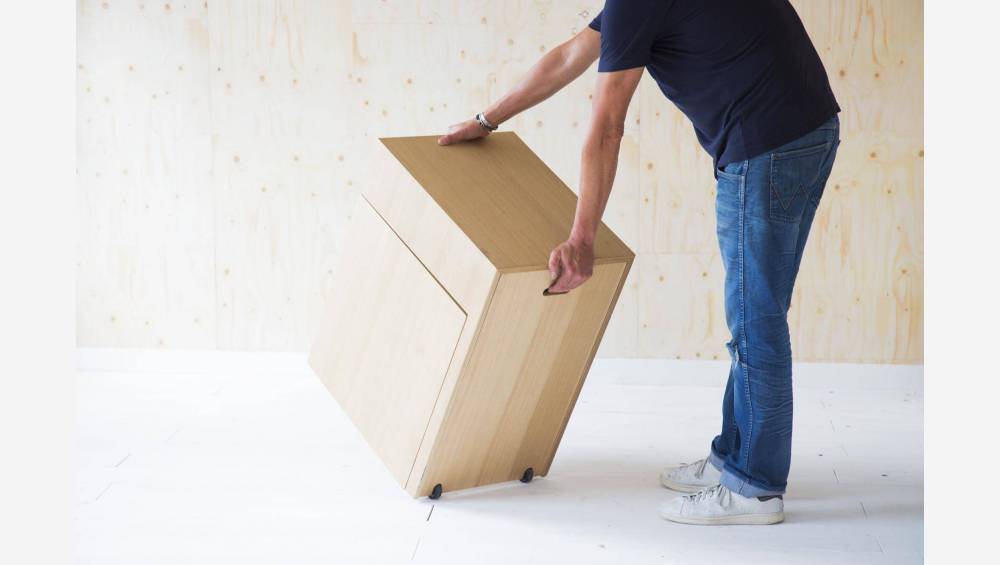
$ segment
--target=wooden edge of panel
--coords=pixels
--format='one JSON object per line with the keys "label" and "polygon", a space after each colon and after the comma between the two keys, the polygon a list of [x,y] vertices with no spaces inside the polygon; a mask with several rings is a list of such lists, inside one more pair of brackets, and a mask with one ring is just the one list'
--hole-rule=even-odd
{"label": "wooden edge of panel", "polygon": [[408,242],[402,238],[392,224],[388,222],[386,218],[368,199],[363,193],[361,196],[374,212],[393,234],[397,239],[418,262],[437,284],[466,316],[468,316],[466,309],[462,304],[442,282],[438,277],[428,266],[420,256],[416,254]]}
{"label": "wooden edge of panel", "polygon": [[[439,405],[442,409],[446,409],[448,403],[446,400],[442,406],[442,396],[450,400],[450,395],[442,395],[442,392],[447,388],[447,382],[452,372],[452,367],[459,352],[466,329],[468,326],[468,316],[466,315],[461,331],[453,349],[450,360],[440,387],[435,398],[434,404],[431,410],[431,415],[426,424],[416,451],[413,461],[402,486],[410,494],[415,498],[419,496],[416,489],[411,489],[410,486],[418,460],[420,460],[422,450],[433,422],[435,421],[434,414],[438,411]],[[435,427],[440,426],[439,422]]]}
{"label": "wooden edge of panel", "polygon": [[[541,265],[530,265],[514,267],[508,267],[497,270],[501,274],[509,274],[533,271],[539,271],[548,270],[548,264]],[[634,260],[634,255],[629,256],[614,257],[598,258],[594,260],[594,265],[604,265],[618,263],[626,263],[630,265]]]}
{"label": "wooden edge of panel", "polygon": [[452,394],[470,359],[471,345],[475,343],[483,329],[487,313],[495,295],[502,273],[496,270],[489,291],[481,308],[474,314],[477,318],[474,324],[469,324],[469,313],[456,347],[456,352],[463,356],[460,363],[456,364],[453,356],[427,425],[412,468],[403,489],[414,498],[430,495],[435,485],[428,483],[428,478],[425,474],[427,463],[433,453],[437,440],[440,436],[439,431],[445,419]]}
{"label": "wooden edge of panel", "polygon": [[[586,357],[581,365],[570,390],[565,393],[569,402],[557,414],[553,414],[552,433],[539,447],[535,465],[536,474],[542,476],[547,472],[577,400],[583,383],[590,368],[615,306],[620,296],[631,265],[628,260],[607,263],[603,268],[614,272],[617,280],[612,279],[606,289],[606,306],[594,322],[594,343],[583,353]],[[407,490],[413,497],[424,496],[431,492],[436,483],[441,482],[444,489],[465,489],[505,481],[501,480],[478,481],[471,483],[467,481],[449,485],[447,481],[456,479],[449,470],[457,463],[453,462],[444,463],[436,458],[442,455],[442,449],[448,449],[448,442],[455,441],[455,429],[447,429],[443,427],[456,425],[449,418],[453,405],[437,407],[439,417],[443,418],[428,436],[434,438],[434,445],[429,446],[429,457],[417,467],[422,474],[417,485],[410,484]],[[523,272],[498,274],[495,286],[491,289],[491,295],[483,310],[482,318],[476,322],[476,331],[470,333],[474,338],[455,382],[449,384],[451,392],[446,395],[449,399],[458,392],[455,386],[461,386],[462,380],[470,374],[470,363],[483,360],[476,356],[476,346],[481,346],[485,331],[496,332],[496,327],[489,329],[490,322],[497,319],[490,316],[500,294],[503,277],[509,275],[517,276],[524,275]],[[520,478],[520,470],[505,479],[512,480]]]}
{"label": "wooden edge of panel", "polygon": [[[463,232],[467,234],[488,260],[499,270],[507,272],[534,270],[532,266],[525,266],[530,260],[516,260],[496,248],[492,254],[481,247],[474,232],[478,231],[471,228],[468,214],[458,213],[459,208],[448,205],[450,199],[447,194],[426,185],[413,162],[406,159],[407,148],[416,145],[422,148],[429,146],[437,148],[437,134],[416,136],[394,136],[378,137],[379,145],[395,164],[402,168],[413,180]],[[526,152],[529,156],[532,166],[537,166],[544,174],[542,180],[550,183],[553,194],[558,192],[567,206],[571,200],[574,210],[579,197],[515,131],[495,132],[488,137],[466,142],[460,145],[472,147],[486,145],[510,146],[512,140],[516,150]],[[614,248],[608,255],[601,255],[600,259],[604,262],[612,262],[635,253],[604,221],[599,221],[595,249],[600,255],[610,246]],[[566,228],[568,234],[569,224]]]}
{"label": "wooden edge of panel", "polygon": [[580,379],[573,394],[571,402],[561,424],[552,446],[542,468],[535,470],[536,476],[547,476],[552,462],[557,451],[581,391],[601,343],[605,332],[618,301],[633,262],[633,258],[629,258],[624,265],[619,282],[593,345],[583,372],[584,377]]}
{"label": "wooden edge of panel", "polygon": [[[331,314],[333,305],[330,299],[324,301],[324,317],[311,346],[307,360],[309,367],[340,408],[346,414],[369,448],[383,463],[395,480],[404,488],[412,470],[425,436],[426,428],[441,397],[441,392],[455,358],[468,324],[468,315],[434,276],[378,212],[363,195],[356,200],[348,234],[354,236],[373,233],[368,231],[359,231],[369,222],[379,230],[378,235],[392,247],[391,252],[397,254],[400,259],[394,259],[393,263],[405,262],[409,272],[404,272],[407,277],[420,272],[420,284],[414,285],[409,282],[395,283],[406,294],[400,299],[410,305],[432,304],[436,313],[446,304],[454,308],[454,312],[449,310],[449,315],[461,316],[461,325],[452,325],[443,333],[436,329],[435,322],[440,319],[442,328],[448,320],[444,318],[422,318],[414,337],[418,340],[429,335],[434,337],[434,342],[441,344],[445,347],[420,347],[417,354],[425,358],[428,351],[433,349],[435,362],[432,370],[418,371],[420,375],[434,375],[433,380],[426,380],[429,387],[421,386],[419,402],[413,402],[413,392],[397,399],[396,407],[430,407],[425,413],[409,419],[410,424],[400,429],[405,429],[409,438],[403,446],[407,449],[386,450],[383,446],[396,440],[376,441],[377,436],[371,434],[371,428],[365,425],[359,417],[356,402],[347,402],[351,395],[340,395],[334,388],[334,382],[341,379],[332,372],[330,360],[338,357],[323,354],[323,349],[329,349],[330,340],[324,338],[340,332],[343,337],[343,330],[333,328],[341,326]],[[370,245],[357,243],[369,241],[363,236],[353,243],[356,252],[346,251],[338,260],[340,270],[347,272],[358,263],[349,261],[352,257],[356,260],[359,253],[367,261],[385,261],[379,254],[370,255]],[[434,295],[410,295],[414,286],[425,289],[434,288]],[[346,333],[357,335],[366,333],[374,335],[374,341],[382,341],[382,334],[367,331],[359,332],[351,330]],[[369,358],[369,363],[375,359],[375,366],[381,369],[382,359],[391,358],[383,353],[376,358]],[[350,288],[366,290],[372,286],[364,284],[345,287],[339,281],[339,290]],[[380,277],[378,284],[390,285],[402,279]],[[387,413],[395,415],[398,411],[391,407]],[[420,363],[418,369],[426,368],[426,364]],[[385,453],[392,453],[394,458],[387,458]],[[410,367],[400,367],[397,356],[397,369]],[[415,302],[410,299],[415,297],[421,299]],[[442,335],[448,340],[437,340]],[[433,386],[438,386],[438,391],[433,391]],[[445,349],[450,345],[452,352]],[[424,324],[428,319],[432,324]],[[353,351],[368,349],[364,347]],[[392,320],[391,325],[398,325]],[[393,375],[396,371],[385,374]],[[378,249],[389,249],[383,246]]]}
{"label": "wooden edge of panel", "polygon": [[[486,281],[495,275],[496,266],[432,197],[383,143],[375,143],[368,155],[368,165],[374,177],[360,188],[360,194],[438,281],[467,314],[483,301],[480,299],[488,295]],[[442,247],[448,250],[444,256],[440,252]]]}

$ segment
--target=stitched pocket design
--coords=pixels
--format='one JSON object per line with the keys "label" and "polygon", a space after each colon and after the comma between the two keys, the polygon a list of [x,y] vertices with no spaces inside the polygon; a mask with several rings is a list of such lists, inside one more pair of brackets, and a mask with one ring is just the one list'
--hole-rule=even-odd
{"label": "stitched pocket design", "polygon": [[771,219],[788,222],[798,221],[810,196],[809,192],[814,188],[831,143],[826,142],[819,145],[772,154],[770,170],[769,213]]}

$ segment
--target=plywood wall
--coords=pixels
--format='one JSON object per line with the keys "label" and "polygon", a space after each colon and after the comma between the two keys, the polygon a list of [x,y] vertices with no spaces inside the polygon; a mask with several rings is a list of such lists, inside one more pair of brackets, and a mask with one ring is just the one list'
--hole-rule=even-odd
{"label": "plywood wall", "polygon": [[[317,328],[324,294],[333,279],[351,204],[368,178],[367,150],[378,136],[433,134],[483,108],[510,87],[540,55],[583,28],[600,8],[600,0],[353,0],[212,0],[208,2],[107,1],[78,3],[78,176],[79,180],[78,341],[82,346],[306,350]],[[923,361],[923,190],[922,3],[914,0],[799,0],[794,2],[824,61],[842,108],[842,147],[806,253],[790,316],[796,359],[907,363]],[[710,160],[697,144],[690,125],[645,76],[630,110],[616,185],[605,220],[639,253],[601,351],[601,356],[712,359],[725,357],[721,266],[714,234],[714,190]],[[577,187],[581,140],[589,117],[593,70],[541,106],[503,125],[519,134],[571,187]]]}

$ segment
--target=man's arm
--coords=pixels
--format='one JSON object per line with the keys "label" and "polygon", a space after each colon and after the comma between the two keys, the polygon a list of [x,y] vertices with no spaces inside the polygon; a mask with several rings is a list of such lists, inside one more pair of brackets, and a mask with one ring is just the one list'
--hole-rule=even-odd
{"label": "man's arm", "polygon": [[[558,46],[542,57],[529,71],[526,77],[503,97],[484,111],[484,117],[492,124],[498,125],[524,110],[533,106],[548,98],[578,77],[598,58],[600,50],[600,34],[588,27],[569,40]],[[490,133],[472,119],[451,126],[447,134],[439,138],[439,144],[443,145],[483,137]]]}
{"label": "man's arm", "polygon": [[592,275],[594,238],[613,186],[621,140],[624,134],[625,118],[629,104],[643,73],[643,66],[615,72],[599,73],[593,104],[591,124],[582,152],[580,191],[574,223],[568,240],[555,248],[550,255],[549,267],[553,280],[547,293],[560,293],[567,292],[581,285]]}

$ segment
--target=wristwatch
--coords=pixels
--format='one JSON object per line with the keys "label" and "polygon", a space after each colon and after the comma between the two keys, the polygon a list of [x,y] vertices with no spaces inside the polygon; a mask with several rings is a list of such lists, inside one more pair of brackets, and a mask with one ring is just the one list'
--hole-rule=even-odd
{"label": "wristwatch", "polygon": [[498,126],[494,125],[487,120],[483,112],[479,112],[481,113],[476,114],[475,119],[481,127],[490,132],[497,130]]}

